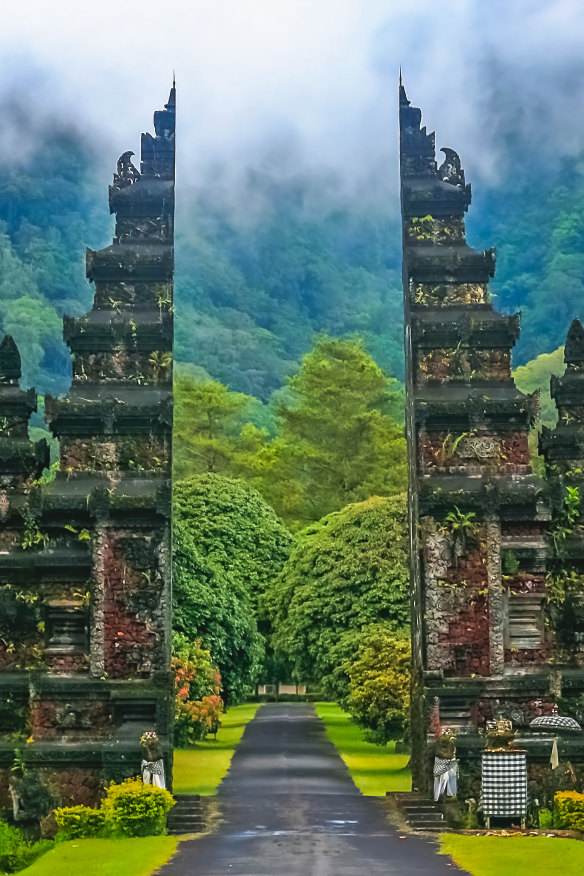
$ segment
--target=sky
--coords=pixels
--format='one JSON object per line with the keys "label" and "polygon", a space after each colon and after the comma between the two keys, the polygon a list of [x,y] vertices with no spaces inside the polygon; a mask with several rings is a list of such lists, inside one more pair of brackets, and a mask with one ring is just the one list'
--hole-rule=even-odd
{"label": "sky", "polygon": [[[580,0],[318,0],[124,0],[22,0],[12,3],[0,33],[0,92],[33,107],[36,125],[49,124],[56,115],[67,117],[103,145],[104,162],[113,167],[118,154],[130,148],[138,153],[139,133],[151,128],[152,111],[164,103],[175,70],[178,90],[178,173],[188,183],[206,175],[212,163],[225,163],[233,172],[264,161],[284,174],[293,166],[332,170],[356,184],[381,172],[397,178],[397,81],[400,64],[411,101],[422,108],[429,130],[437,129],[437,146],[447,145],[459,151],[468,176],[497,186],[506,173],[506,141],[515,131],[529,153],[554,157],[584,148],[584,3]],[[0,152],[26,151],[26,143],[6,129],[0,131]]]}

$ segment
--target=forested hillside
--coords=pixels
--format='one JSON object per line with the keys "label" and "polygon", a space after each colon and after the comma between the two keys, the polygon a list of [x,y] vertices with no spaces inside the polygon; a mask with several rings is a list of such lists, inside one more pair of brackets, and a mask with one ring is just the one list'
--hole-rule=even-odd
{"label": "forested hillside", "polygon": [[[267,400],[298,367],[300,357],[310,348],[315,333],[360,334],[373,358],[392,375],[402,377],[400,247],[398,203],[365,203],[337,178],[299,171],[280,176],[274,167],[262,172],[248,170],[229,186],[227,168],[215,168],[203,186],[178,188],[176,271],[177,361],[192,364],[235,390]],[[92,292],[84,277],[84,246],[100,247],[110,234],[105,173],[97,168],[97,154],[78,130],[57,122],[0,164],[0,328],[14,334],[22,350],[26,382],[42,393],[63,391],[69,379],[68,355],[61,339],[61,313],[80,313],[88,306]],[[515,355],[516,366],[559,347],[572,317],[584,313],[584,159],[567,159],[543,173],[543,167],[518,160],[513,177],[490,189],[482,184],[469,214],[469,241],[476,246],[496,245],[499,259],[494,285],[500,308],[523,310],[522,333]],[[21,118],[7,120],[18,131]]]}

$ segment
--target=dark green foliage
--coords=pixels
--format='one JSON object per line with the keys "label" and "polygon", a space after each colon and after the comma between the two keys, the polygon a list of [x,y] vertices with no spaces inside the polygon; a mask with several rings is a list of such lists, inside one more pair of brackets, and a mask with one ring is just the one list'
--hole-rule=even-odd
{"label": "dark green foliage", "polygon": [[10,779],[10,786],[19,799],[19,807],[26,819],[32,821],[39,821],[48,815],[56,801],[50,788],[44,783],[36,772],[27,768],[23,762],[21,749],[15,749],[15,760]]}
{"label": "dark green foliage", "polygon": [[[233,388],[266,399],[278,388],[310,345],[314,332],[325,331],[335,335],[358,332],[369,340],[377,359],[394,374],[402,371],[400,252],[398,225],[379,209],[364,210],[353,198],[340,198],[330,191],[325,175],[310,176],[295,174],[288,178],[265,170],[261,174],[252,172],[233,194],[233,203],[225,204],[217,195],[217,186],[198,192],[198,201],[185,202],[177,218],[177,274],[178,310],[185,320],[177,332],[178,359],[202,365],[208,373]],[[246,204],[244,221],[231,204]]]}
{"label": "dark green foliage", "polygon": [[174,505],[177,518],[189,526],[199,552],[215,568],[227,575],[237,588],[246,591],[255,605],[260,601],[267,584],[279,574],[291,551],[293,540],[289,532],[270,507],[254,489],[242,481],[213,474],[208,474],[177,482],[174,491]]}
{"label": "dark green foliage", "polygon": [[[215,166],[211,184],[181,198],[177,218],[177,359],[201,367],[231,388],[266,400],[285,382],[320,330],[335,335],[359,333],[379,364],[395,375],[402,376],[402,306],[398,204],[365,202],[322,172],[309,174],[291,166],[285,172],[265,166],[235,182],[228,168]],[[67,384],[70,363],[61,338],[61,313],[81,314],[91,300],[91,288],[84,279],[83,258],[86,244],[96,248],[107,241],[108,221],[106,179],[88,139],[57,117],[31,141],[27,119],[35,110],[20,103],[18,110],[4,105],[4,123],[16,142],[27,142],[14,161],[7,157],[0,168],[0,328],[13,332],[22,349],[26,383],[35,382],[39,389],[56,392]],[[493,287],[504,310],[522,309],[524,327],[515,353],[518,363],[560,346],[573,315],[581,316],[584,285],[584,184],[578,155],[556,165],[522,161],[523,148],[508,144],[508,172],[496,187],[476,186],[475,203],[469,218],[469,243],[498,247],[498,267]]]}
{"label": "dark green foliage", "polygon": [[4,126],[12,126],[14,135],[31,146],[25,162],[17,161],[0,164],[0,328],[14,336],[22,356],[24,382],[54,393],[64,389],[69,379],[69,357],[62,340],[62,313],[77,315],[86,309],[91,299],[91,289],[84,276],[84,253],[86,244],[99,245],[109,224],[105,188],[98,186],[95,176],[95,154],[88,140],[66,122],[53,117],[52,125],[31,141],[26,126],[26,108],[17,113],[12,107],[5,107]]}
{"label": "dark green foliage", "polygon": [[243,698],[256,679],[262,654],[262,646],[251,604],[245,589],[232,582],[220,569],[212,565],[200,551],[190,525],[177,515],[174,526],[173,565],[173,622],[175,629],[191,640],[199,638],[210,652],[221,673],[224,697],[228,703],[236,703]]}
{"label": "dark green foliage", "polygon": [[545,165],[538,171],[536,164],[513,161],[512,177],[496,188],[483,190],[477,198],[469,221],[471,242],[497,246],[497,270],[492,290],[498,295],[497,305],[505,311],[522,310],[522,331],[514,353],[514,361],[523,364],[542,352],[550,353],[563,344],[572,318],[583,316],[582,305],[584,298],[584,180],[580,171],[581,156],[575,156],[553,166]]}
{"label": "dark green foliage", "polygon": [[409,620],[409,577],[407,553],[407,522],[404,496],[388,498],[375,497],[332,514],[299,534],[297,544],[280,577],[269,590],[269,602],[272,612],[277,648],[292,658],[298,678],[321,685],[325,696],[342,700],[348,692],[348,679],[342,667],[355,658],[361,644],[363,630],[373,624],[382,623],[390,630],[397,631],[405,627]]}
{"label": "dark green foliage", "polygon": [[28,704],[26,696],[3,693],[0,697],[0,735],[9,734],[16,734],[24,732],[28,715]]}
{"label": "dark green foliage", "polygon": [[[263,595],[267,586],[280,572],[290,553],[293,538],[273,511],[256,491],[241,481],[210,474],[176,483],[174,492],[175,512],[175,577],[174,581],[175,627],[193,640],[199,636],[221,672],[224,694],[229,702],[236,702],[256,680],[265,637],[269,635],[270,628],[263,606]],[[256,615],[260,618],[260,635],[257,630]]]}
{"label": "dark green foliage", "polygon": [[25,840],[19,829],[0,820],[0,873],[14,873],[29,867],[38,857],[51,849],[54,844],[48,840],[42,840],[36,843],[30,843]]}

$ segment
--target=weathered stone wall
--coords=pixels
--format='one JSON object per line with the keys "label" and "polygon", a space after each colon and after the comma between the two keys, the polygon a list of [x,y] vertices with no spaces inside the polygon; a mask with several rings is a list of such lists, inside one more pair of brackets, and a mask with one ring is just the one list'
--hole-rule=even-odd
{"label": "weathered stone wall", "polygon": [[[511,350],[519,334],[519,318],[495,312],[487,288],[495,266],[493,251],[477,252],[465,244],[464,215],[472,198],[458,155],[449,148],[442,166],[436,160],[434,136],[421,125],[421,112],[410,104],[400,85],[400,145],[410,507],[413,517],[411,526],[413,641],[412,721],[414,786],[430,787],[433,746],[429,731],[433,702],[438,698],[441,723],[457,732],[462,794],[477,794],[483,741],[479,735],[487,720],[500,714],[510,717],[524,734],[535,714],[547,714],[559,703],[574,712],[584,689],[584,677],[576,667],[584,644],[584,549],[576,548],[574,537],[560,534],[572,573],[571,584],[549,560],[558,544],[558,526],[550,539],[550,489],[531,472],[529,440],[539,401],[518,391],[511,376]],[[584,329],[567,349],[567,377],[551,382],[562,424],[554,434],[544,432],[542,444],[554,461],[554,471],[574,485],[575,470],[584,458],[584,441],[575,434],[573,425],[584,410]],[[535,764],[550,758],[541,738],[529,739],[529,754]],[[582,582],[582,612],[578,600],[564,594]],[[562,490],[552,486],[561,519]],[[572,628],[570,649],[565,641],[568,627]],[[584,761],[584,745],[579,753],[571,753]]]}
{"label": "weathered stone wall", "polygon": [[[138,774],[141,757],[139,739],[144,729],[155,729],[160,736],[171,783],[172,683],[170,668],[172,373],[173,368],[174,174],[175,89],[163,111],[155,113],[155,135],[142,137],[142,165],[138,171],[126,152],[120,157],[109,193],[110,210],[116,216],[116,234],[112,245],[96,252],[87,250],[86,275],[95,286],[94,307],[81,318],[64,317],[64,338],[71,352],[73,380],[66,398],[46,398],[44,415],[60,446],[59,472],[41,476],[48,463],[47,442],[29,442],[26,423],[36,404],[35,391],[21,392],[19,355],[10,337],[0,343],[0,415],[4,407],[11,413],[0,430],[0,627],[0,696],[0,780],[19,747],[30,770],[60,792],[61,802],[95,804],[107,780]],[[3,719],[3,713],[16,715],[17,721]]]}

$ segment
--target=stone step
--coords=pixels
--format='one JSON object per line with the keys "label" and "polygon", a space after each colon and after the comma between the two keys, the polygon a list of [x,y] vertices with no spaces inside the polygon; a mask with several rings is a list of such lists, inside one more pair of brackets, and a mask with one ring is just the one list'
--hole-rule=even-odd
{"label": "stone step", "polygon": [[435,805],[429,804],[416,804],[413,803],[409,804],[404,804],[402,807],[403,811],[407,813],[418,813],[430,812],[434,813],[439,811]]}
{"label": "stone step", "polygon": [[434,832],[446,832],[450,831],[440,805],[435,803],[431,799],[416,792],[393,793],[392,795],[410,828],[417,831]]}
{"label": "stone step", "polygon": [[173,817],[169,817],[167,820],[167,824],[183,824],[187,823],[192,824],[204,824],[204,819],[198,815],[194,817],[190,815],[178,815]]}
{"label": "stone step", "polygon": [[415,824],[410,825],[411,829],[416,831],[433,832],[443,833],[446,832],[452,832],[451,828],[449,828],[445,822],[431,822],[433,823]]}
{"label": "stone step", "polygon": [[204,819],[203,806],[200,795],[195,795],[177,794],[175,797],[176,804],[170,812],[167,818],[167,830],[169,834],[174,835],[189,833],[198,833],[203,831],[207,828]]}
{"label": "stone step", "polygon": [[195,803],[191,806],[173,806],[170,814],[173,815],[199,815],[203,811],[203,807],[199,803]]}
{"label": "stone step", "polygon": [[435,821],[444,822],[444,817],[442,813],[433,811],[423,812],[417,812],[407,813],[406,817],[408,821],[419,823]]}
{"label": "stone step", "polygon": [[193,833],[198,833],[202,832],[206,829],[206,825],[203,821],[187,819],[182,820],[170,821],[167,824],[167,831],[172,834]]}

